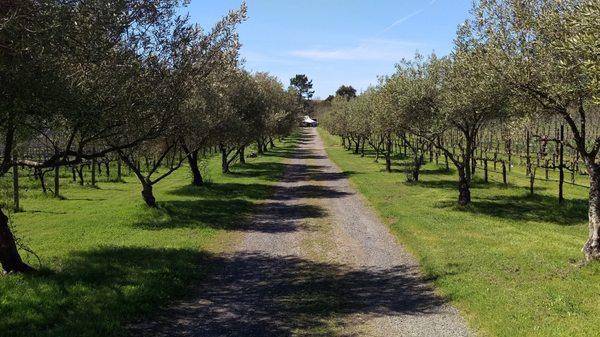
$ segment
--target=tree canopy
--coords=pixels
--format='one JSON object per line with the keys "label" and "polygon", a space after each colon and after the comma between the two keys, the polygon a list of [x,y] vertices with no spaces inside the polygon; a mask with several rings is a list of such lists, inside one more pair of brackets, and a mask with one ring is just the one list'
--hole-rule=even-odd
{"label": "tree canopy", "polygon": [[[86,164],[94,168],[97,162],[117,160],[128,166],[141,183],[143,199],[149,207],[158,207],[152,188],[188,162],[195,186],[204,183],[197,163],[206,151],[220,146],[226,173],[231,162],[244,159],[244,148],[256,141],[263,150],[273,138],[287,135],[296,125],[300,111],[295,97],[296,89],[286,90],[277,79],[266,73],[252,74],[242,68],[239,58],[240,43],[236,27],[246,19],[247,9],[245,3],[225,15],[208,31],[178,13],[186,1],[125,0],[121,1],[83,0],[66,1],[10,0],[0,5],[0,136],[2,140],[0,176],[19,166],[38,172],[67,166],[81,172]],[[30,268],[20,260],[6,217],[0,215],[0,247],[0,261],[6,271],[26,271]],[[298,82],[304,96],[310,99],[312,84],[308,80]]]}
{"label": "tree canopy", "polygon": [[[356,153],[367,144],[375,150],[378,159],[381,154],[386,157],[386,170],[391,173],[393,145],[404,147],[404,155],[411,154],[414,159],[409,179],[417,182],[426,151],[433,157],[433,147],[442,153],[448,163],[454,164],[458,173],[459,204],[464,206],[471,203],[470,191],[476,166],[484,144],[482,136],[499,130],[506,145],[509,169],[512,155],[514,126],[526,127],[527,173],[533,186],[535,175],[530,155],[533,139],[538,139],[540,149],[547,149],[549,141],[557,142],[559,148],[567,147],[575,150],[575,160],[583,159],[590,181],[589,238],[583,249],[587,260],[600,259],[600,164],[597,159],[600,148],[598,87],[600,70],[597,38],[600,34],[600,6],[597,1],[570,0],[566,1],[534,0],[530,1],[482,0],[475,2],[471,18],[458,28],[452,53],[445,57],[415,55],[414,59],[399,61],[394,74],[382,77],[380,84],[355,98],[338,95],[333,101],[331,110],[324,120],[324,125],[333,133],[342,137],[343,143]],[[560,119],[570,130],[570,139],[564,139],[562,130],[557,136],[547,133],[532,133],[531,129],[545,130],[550,120],[559,123]],[[546,155],[542,150],[537,160]],[[559,164],[560,171],[564,170],[564,164]]]}
{"label": "tree canopy", "polygon": [[355,89],[351,86],[342,85],[337,91],[336,90],[335,96],[339,97],[343,97],[347,99],[348,100],[356,97],[356,89]]}

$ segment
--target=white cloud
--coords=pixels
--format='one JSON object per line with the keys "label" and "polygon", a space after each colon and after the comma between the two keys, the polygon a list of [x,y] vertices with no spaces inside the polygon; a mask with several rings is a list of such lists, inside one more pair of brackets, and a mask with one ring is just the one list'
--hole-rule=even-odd
{"label": "white cloud", "polygon": [[256,63],[267,63],[274,64],[293,65],[298,63],[286,57],[282,57],[272,54],[265,53],[245,50],[242,49],[241,55],[244,60],[249,62]]}
{"label": "white cloud", "polygon": [[297,57],[315,60],[330,60],[353,61],[398,61],[402,58],[411,57],[417,49],[425,47],[422,43],[385,39],[362,39],[356,46],[336,48],[316,48],[292,51],[290,55]]}

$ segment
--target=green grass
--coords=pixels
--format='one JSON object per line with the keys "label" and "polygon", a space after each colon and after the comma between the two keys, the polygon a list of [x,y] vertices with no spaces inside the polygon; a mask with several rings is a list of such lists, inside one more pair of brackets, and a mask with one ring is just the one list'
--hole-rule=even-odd
{"label": "green grass", "polygon": [[[565,185],[566,204],[558,206],[556,182],[536,181],[536,196],[528,196],[528,181],[519,177],[519,167],[509,177],[510,185],[506,187],[501,184],[501,174],[491,173],[492,182],[484,185],[480,176],[472,190],[473,204],[465,209],[457,207],[457,179],[454,172],[448,173],[432,164],[425,166],[420,183],[407,183],[405,173],[385,173],[383,164],[374,163],[373,156],[362,158],[341,148],[339,139],[320,130],[330,156],[349,176],[354,185],[362,192],[403,244],[420,259],[425,274],[432,279],[442,295],[459,308],[471,326],[482,336],[597,336],[600,321],[600,263],[581,266],[582,254],[580,250],[587,237],[587,188]],[[403,161],[396,161],[395,168],[402,169]]]}
{"label": "green grass", "polygon": [[[125,178],[125,183],[99,181],[99,188],[83,187],[70,182],[68,171],[64,173],[61,193],[65,200],[58,200],[42,194],[37,183],[30,179],[22,179],[23,193],[21,204],[25,212],[12,214],[11,218],[15,234],[41,258],[41,268],[36,259],[22,250],[25,259],[41,272],[29,275],[11,275],[0,278],[0,336],[79,336],[119,336],[124,334],[123,324],[156,310],[161,306],[184,295],[196,281],[216,266],[212,265],[214,251],[221,249],[235,241],[235,233],[244,231],[244,218],[251,214],[256,204],[270,195],[273,185],[283,173],[283,161],[295,144],[295,139],[291,138],[267,154],[249,161],[247,165],[236,165],[231,175],[221,176],[218,157],[208,162],[206,177],[211,181],[205,187],[197,188],[189,185],[191,179],[187,168],[183,168],[156,186],[155,191],[160,208],[156,210],[150,209],[144,205],[140,195],[140,186],[133,176]],[[52,185],[52,172],[48,178],[48,185]]]}

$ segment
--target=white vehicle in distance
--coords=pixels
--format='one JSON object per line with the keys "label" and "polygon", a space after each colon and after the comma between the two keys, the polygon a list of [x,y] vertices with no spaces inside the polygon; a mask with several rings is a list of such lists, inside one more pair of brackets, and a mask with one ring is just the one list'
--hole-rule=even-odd
{"label": "white vehicle in distance", "polygon": [[314,119],[312,119],[309,115],[305,116],[301,124],[302,127],[317,127],[318,125],[318,121]]}

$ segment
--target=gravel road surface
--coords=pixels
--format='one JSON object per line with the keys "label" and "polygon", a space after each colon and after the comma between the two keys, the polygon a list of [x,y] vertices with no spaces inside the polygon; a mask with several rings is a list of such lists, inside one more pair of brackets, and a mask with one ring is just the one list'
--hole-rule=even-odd
{"label": "gravel road surface", "polygon": [[129,331],[135,336],[418,336],[472,336],[457,310],[434,294],[430,283],[420,277],[418,263],[402,247],[350,184],[346,176],[328,159],[322,142],[315,129],[304,129],[298,146],[285,164],[285,177],[279,182],[271,199],[261,206],[251,224],[244,232],[242,241],[233,252],[221,255],[213,261],[220,265],[219,271],[201,283],[187,301],[178,303],[164,310],[161,315],[131,326]]}

